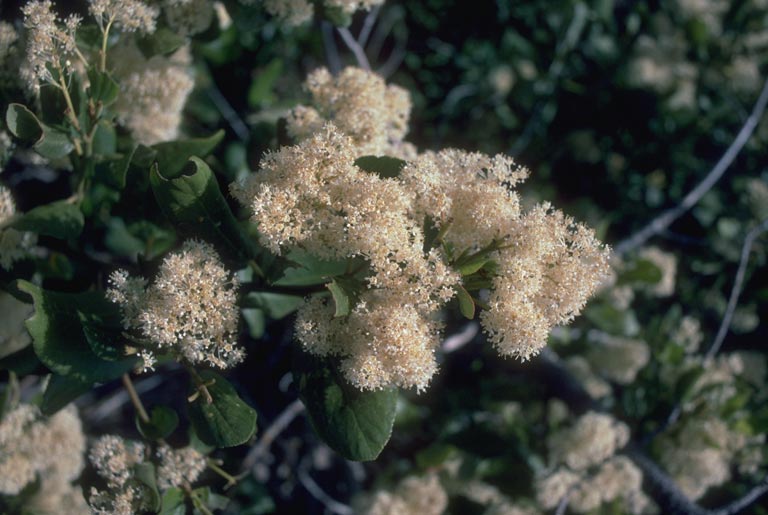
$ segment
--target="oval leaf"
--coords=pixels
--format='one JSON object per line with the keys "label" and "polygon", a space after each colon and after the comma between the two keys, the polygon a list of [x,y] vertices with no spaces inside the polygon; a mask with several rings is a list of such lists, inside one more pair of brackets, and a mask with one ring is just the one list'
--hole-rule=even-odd
{"label": "oval leaf", "polygon": [[320,359],[298,350],[294,365],[294,373],[297,383],[301,400],[305,404],[310,421],[317,434],[332,448],[347,459],[358,461],[367,461],[375,459],[383,449],[391,435],[395,417],[397,398],[397,390],[393,389],[377,391],[361,391],[352,386],[340,373],[337,366],[329,361]]}
{"label": "oval leaf", "polygon": [[50,369],[59,374],[84,383],[107,382],[120,376],[135,366],[135,359],[125,359],[117,361],[109,361],[99,358],[92,350],[85,335],[78,313],[101,313],[110,312],[116,308],[99,293],[89,292],[75,294],[46,291],[26,281],[18,281],[18,288],[32,296],[35,308],[34,315],[26,321],[26,326],[32,338],[35,352],[39,359]]}
{"label": "oval leaf", "polygon": [[242,401],[230,383],[217,373],[210,371],[203,371],[199,374],[206,383],[211,383],[207,388],[214,402],[209,403],[201,396],[189,404],[189,417],[197,435],[203,443],[221,448],[240,445],[248,441],[256,431],[256,424],[257,414],[253,409]]}
{"label": "oval leaf", "polygon": [[77,238],[82,231],[84,224],[84,217],[79,207],[62,200],[34,208],[20,216],[11,226],[17,230],[33,232],[42,235],[50,236],[61,239]]}
{"label": "oval leaf", "polygon": [[137,415],[135,420],[137,429],[141,435],[150,440],[157,440],[164,439],[170,436],[179,424],[179,418],[177,412],[169,407],[160,405],[152,408],[149,414],[150,418],[149,422],[145,422]]}

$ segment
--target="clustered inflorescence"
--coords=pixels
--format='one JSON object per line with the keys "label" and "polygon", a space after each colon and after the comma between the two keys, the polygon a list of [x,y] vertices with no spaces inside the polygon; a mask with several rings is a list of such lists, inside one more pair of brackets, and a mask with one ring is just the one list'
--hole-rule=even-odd
{"label": "clustered inflorescence", "polygon": [[[114,435],[105,435],[95,441],[88,456],[97,473],[106,484],[107,488],[103,490],[92,489],[88,500],[92,515],[129,515],[151,509],[151,494],[147,485],[138,475],[140,467],[149,461],[147,449],[143,443],[127,440]],[[156,454],[158,460],[157,483],[161,492],[173,487],[188,486],[195,482],[205,470],[207,465],[205,456],[191,447],[176,449],[161,444]]]}
{"label": "clustered inflorescence", "polygon": [[0,424],[0,495],[17,495],[38,477],[40,483],[39,494],[30,500],[28,508],[36,513],[83,513],[86,509],[79,487],[70,484],[79,477],[84,465],[85,438],[76,409],[71,405],[49,418],[43,418],[36,406],[21,403],[13,410],[5,413]]}
{"label": "clustered inflorescence", "polygon": [[[311,2],[308,0],[263,0],[264,8],[271,14],[277,17],[288,25],[296,26],[301,25],[311,20],[315,13],[315,9],[312,3],[322,3],[320,2]],[[370,9],[375,6],[382,4],[385,0],[323,0],[322,7],[327,10],[338,10],[343,13],[348,14],[352,14],[359,9]],[[240,0],[245,4],[252,4],[257,0]]]}
{"label": "clustered inflorescence", "polygon": [[205,363],[220,368],[228,368],[242,361],[244,353],[236,344],[239,312],[236,303],[237,281],[224,267],[213,247],[206,243],[191,240],[184,243],[180,251],[169,255],[163,260],[154,283],[148,287],[144,279],[131,277],[123,270],[114,272],[110,278],[111,286],[107,293],[108,298],[121,306],[125,328],[137,330],[145,369],[151,369],[155,359],[154,352],[174,354],[188,364]]}
{"label": "clustered inflorescence", "polygon": [[[297,108],[289,118],[288,129],[300,142],[264,156],[260,171],[232,187],[233,195],[252,211],[252,220],[258,224],[262,244],[278,255],[298,249],[324,260],[347,260],[353,272],[361,258],[367,265],[363,286],[349,315],[337,317],[331,299],[311,297],[300,310],[296,325],[297,337],[307,351],[320,356],[339,356],[346,379],[361,389],[378,389],[391,386],[425,388],[437,369],[434,353],[439,343],[438,311],[469,283],[473,273],[481,269],[492,278],[481,321],[491,341],[502,354],[527,359],[544,347],[551,326],[569,322],[581,310],[608,270],[608,251],[589,229],[543,203],[524,213],[514,188],[528,173],[506,156],[493,157],[451,149],[414,155],[396,177],[385,177],[362,170],[355,161],[364,155],[401,150],[410,106],[401,90],[390,90],[371,72],[347,69],[336,80],[323,70],[314,73],[308,82],[314,106]],[[347,99],[364,99],[378,97],[358,118],[345,110]],[[426,240],[425,219],[439,234],[435,242]],[[475,271],[460,270],[470,256],[481,262]],[[386,100],[388,90],[397,101]]]}

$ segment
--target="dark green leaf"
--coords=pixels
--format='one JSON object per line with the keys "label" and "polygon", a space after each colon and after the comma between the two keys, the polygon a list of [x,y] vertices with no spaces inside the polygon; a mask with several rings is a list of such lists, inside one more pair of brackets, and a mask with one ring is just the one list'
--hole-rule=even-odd
{"label": "dark green leaf", "polygon": [[36,371],[37,369],[43,367],[36,355],[32,345],[28,345],[20,350],[5,356],[0,359],[0,370],[10,370],[20,376],[28,375]]}
{"label": "dark green leaf", "polygon": [[222,140],[225,134],[223,130],[221,130],[206,138],[197,138],[159,143],[152,146],[152,149],[156,152],[153,158],[157,162],[159,171],[165,179],[173,179],[179,177],[182,173],[187,165],[190,158],[194,156],[201,158],[209,155]]}
{"label": "dark green leaf", "polygon": [[21,104],[12,103],[8,107],[6,113],[6,125],[13,135],[23,141],[31,143],[39,140],[43,135],[42,123],[37,118],[27,107]]}
{"label": "dark green leaf", "polygon": [[186,38],[165,27],[159,27],[153,33],[137,39],[137,45],[144,56],[148,59],[156,55],[167,55],[173,53],[186,43]]}
{"label": "dark green leaf", "polygon": [[148,496],[144,498],[150,510],[157,513],[161,506],[161,497],[157,485],[157,481],[155,467],[151,462],[145,462],[134,466],[134,477],[147,488]]}
{"label": "dark green leaf", "polygon": [[57,159],[67,155],[75,148],[66,134],[46,126],[42,124],[32,112],[22,104],[10,104],[6,112],[6,123],[11,133],[18,138],[31,144],[34,149],[41,155],[50,159]]}
{"label": "dark green leaf", "polygon": [[205,398],[201,395],[189,405],[189,417],[196,433],[202,442],[221,448],[240,445],[248,441],[256,431],[256,412],[241,400],[229,382],[217,373],[210,371],[203,371],[199,374],[206,383],[213,382],[207,388],[214,402],[208,403]]}
{"label": "dark green leaf", "polygon": [[279,320],[292,313],[303,303],[303,297],[300,295],[293,295],[280,293],[264,292],[250,292],[244,298],[241,304],[242,308],[257,308],[261,310],[272,319]]}
{"label": "dark green leaf", "polygon": [[71,262],[67,256],[59,252],[51,252],[46,256],[35,259],[35,263],[39,272],[44,278],[71,280],[74,275],[74,268]]}
{"label": "dark green leaf", "polygon": [[157,440],[164,439],[170,436],[179,424],[179,418],[175,410],[169,407],[160,405],[152,408],[149,414],[150,418],[150,422],[144,422],[137,414],[135,420],[137,429],[144,438],[151,440]]}
{"label": "dark green leaf", "polygon": [[185,172],[170,180],[160,173],[157,166],[153,167],[150,176],[151,186],[158,204],[169,219],[182,228],[226,250],[227,254],[244,259],[248,259],[258,255],[259,251],[253,240],[246,234],[232,213],[224,197],[212,172],[205,162],[196,157],[192,157]]}
{"label": "dark green leaf", "polygon": [[463,286],[457,284],[456,288],[457,292],[457,297],[461,314],[466,318],[471,320],[474,319],[475,313],[475,303],[471,296]]}
{"label": "dark green leaf", "polygon": [[108,72],[99,71],[97,67],[91,67],[88,71],[89,85],[89,94],[94,102],[101,102],[103,106],[109,106],[117,100],[120,90],[118,85]]}
{"label": "dark green leaf", "polygon": [[82,231],[84,224],[84,217],[78,206],[62,200],[34,208],[20,216],[11,226],[17,230],[33,232],[38,234],[50,236],[61,239],[77,238]]}
{"label": "dark green leaf", "polygon": [[311,423],[318,435],[332,448],[348,459],[358,461],[374,460],[380,453],[390,438],[395,417],[398,390],[392,389],[376,391],[361,391],[350,384],[341,374],[337,366],[329,361],[312,356],[302,351],[297,351],[294,364],[294,375],[301,399],[305,405]]}
{"label": "dark green leaf", "polygon": [[186,515],[185,497],[186,498],[184,493],[181,489],[173,487],[166,490],[162,498],[161,507],[159,515]]}
{"label": "dark green leaf", "polygon": [[76,399],[81,395],[89,391],[92,385],[89,383],[84,383],[75,379],[57,374],[52,374],[44,393],[40,407],[42,413],[47,416],[52,415]]}
{"label": "dark green leaf", "polygon": [[403,167],[407,164],[406,161],[396,158],[385,156],[364,156],[359,158],[355,161],[355,165],[367,172],[376,174],[383,178],[394,178],[398,177]]}
{"label": "dark green leaf", "polygon": [[125,154],[116,154],[105,160],[96,164],[96,179],[101,181],[105,184],[121,191],[126,186],[127,173],[133,158],[136,152],[137,148],[135,147]]}
{"label": "dark green leaf", "polygon": [[99,313],[110,312],[115,308],[100,293],[88,292],[75,294],[46,291],[26,281],[17,281],[18,288],[32,296],[35,307],[35,313],[25,324],[32,338],[34,349],[38,357],[48,368],[57,373],[85,383],[106,382],[118,377],[132,368],[135,362],[134,358],[118,361],[109,361],[99,358],[92,350],[85,335],[80,319],[79,313]]}
{"label": "dark green leaf", "polygon": [[117,304],[110,304],[111,310],[105,304],[104,309],[94,312],[83,312],[77,309],[77,314],[80,320],[83,332],[92,351],[101,359],[108,361],[119,361],[126,358],[124,344],[125,340],[122,333],[121,315]]}

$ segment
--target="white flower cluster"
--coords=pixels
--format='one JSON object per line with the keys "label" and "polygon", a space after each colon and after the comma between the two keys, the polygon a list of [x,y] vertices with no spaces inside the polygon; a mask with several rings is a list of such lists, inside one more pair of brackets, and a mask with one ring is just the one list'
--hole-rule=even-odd
{"label": "white flower cluster", "polygon": [[37,242],[37,236],[33,233],[17,230],[6,226],[16,214],[16,206],[9,189],[0,185],[0,266],[4,269],[8,270],[12,267],[13,263],[27,256],[30,250]]}
{"label": "white flower cluster", "polygon": [[0,495],[15,495],[38,477],[40,481],[40,491],[30,502],[29,508],[35,507],[39,513],[57,513],[56,508],[71,513],[82,513],[85,505],[78,487],[74,487],[71,483],[79,477],[84,465],[85,438],[83,434],[80,420],[74,405],[66,407],[48,419],[41,416],[37,407],[23,404],[5,414],[0,422]]}
{"label": "white flower cluster", "polygon": [[156,26],[156,20],[159,13],[158,8],[140,0],[89,0],[89,12],[95,19],[98,25],[104,30],[109,24],[125,32],[139,32],[147,34],[154,33]]}
{"label": "white flower cluster", "polygon": [[[127,440],[114,435],[106,435],[99,438],[93,445],[89,454],[90,462],[98,474],[107,484],[107,490],[99,490],[92,488],[88,501],[93,515],[131,515],[149,509],[150,494],[146,485],[136,477],[137,466],[149,462],[147,450],[143,443]],[[196,481],[208,465],[205,456],[190,447],[177,449],[161,444],[156,453],[159,462],[157,472],[157,483],[161,493],[170,488],[190,485]]]}
{"label": "white flower cluster", "polygon": [[688,388],[680,420],[661,435],[656,443],[660,464],[666,469],[683,492],[693,500],[703,496],[710,488],[721,485],[731,479],[733,469],[737,468],[742,475],[754,475],[768,457],[765,451],[765,434],[751,435],[739,428],[750,414],[743,408],[736,410],[727,417],[723,417],[723,409],[746,388],[750,389],[756,401],[765,401],[766,359],[763,354],[755,352],[724,354],[709,362],[698,356],[687,356],[683,364],[668,367],[675,370],[662,370],[662,378],[668,384],[672,385],[681,378],[688,376],[697,369],[702,369],[700,375]]}
{"label": "white flower cluster", "polygon": [[[280,19],[287,25],[296,26],[304,24],[311,20],[314,14],[314,10],[313,3],[308,0],[263,0],[263,5],[266,11]],[[359,9],[364,9],[368,10],[377,5],[383,4],[385,0],[322,0],[323,7],[327,9],[338,9],[342,12],[348,14],[352,14]],[[245,4],[252,4],[254,0],[240,0]]]}
{"label": "white flower cluster", "polygon": [[[380,79],[362,70],[348,69],[335,81],[323,69],[310,78],[318,108],[304,108],[302,112],[317,112],[321,126],[303,125],[299,143],[263,157],[260,171],[231,188],[233,195],[252,212],[252,220],[258,225],[261,243],[276,254],[298,249],[324,260],[366,259],[371,272],[350,316],[336,317],[330,300],[314,297],[299,312],[296,327],[297,338],[312,354],[340,356],[346,378],[360,389],[377,389],[391,386],[425,388],[437,369],[434,354],[438,341],[437,313],[453,296],[462,279],[452,267],[458,258],[484,252],[480,258],[498,265],[491,276],[493,285],[480,321],[492,342],[503,355],[527,359],[544,347],[551,326],[569,322],[578,314],[608,269],[608,249],[595,238],[593,231],[543,203],[522,214],[514,188],[528,173],[507,156],[490,156],[450,149],[438,153],[426,152],[408,162],[397,177],[387,178],[360,169],[354,162],[372,143],[382,152],[405,135],[408,108],[390,110],[381,98],[365,117],[343,121],[351,135],[325,119],[341,120],[347,102],[357,103],[367,90],[375,90],[385,99],[389,91]],[[443,239],[435,247],[425,252],[424,219],[431,220]],[[403,99],[403,92],[397,89],[393,96]]]}
{"label": "white flower cluster", "polygon": [[207,0],[164,0],[163,5],[163,12],[169,27],[175,32],[184,36],[190,36],[204,32],[211,25],[215,14],[213,1]]}
{"label": "white flower cluster", "polygon": [[568,507],[576,513],[589,513],[606,503],[620,501],[626,513],[633,514],[645,513],[652,509],[651,502],[642,491],[642,473],[627,457],[615,454],[629,441],[629,427],[605,414],[590,412],[579,418],[572,427],[563,429],[552,434],[547,440],[551,468],[549,472],[539,477],[536,484],[537,500],[544,509],[553,509],[568,495]]}
{"label": "white flower cluster", "polygon": [[448,504],[448,497],[436,474],[429,474],[421,477],[412,476],[400,481],[393,491],[381,490],[361,502],[359,513],[367,515],[439,515],[443,514]]}
{"label": "white flower cluster", "polygon": [[[25,67],[30,70],[28,80],[30,88],[35,89],[39,82],[45,82],[56,83],[61,75],[72,68],[72,60],[78,51],[76,46],[75,33],[81,21],[80,17],[76,15],[71,15],[63,21],[52,11],[53,5],[51,0],[32,0],[23,6],[24,25],[27,30],[26,39],[26,60]],[[55,71],[56,75],[52,74],[51,69]]]}
{"label": "white flower cluster", "polygon": [[200,241],[190,240],[184,243],[180,251],[169,255],[163,260],[154,283],[147,288],[143,278],[132,278],[124,271],[115,271],[110,278],[111,287],[107,292],[107,297],[121,306],[125,328],[138,331],[147,344],[144,350],[145,366],[153,360],[151,351],[170,352],[190,364],[206,363],[219,368],[228,368],[242,361],[245,352],[236,346],[238,317],[236,298],[238,284],[234,276],[225,269],[213,247]]}
{"label": "white flower cluster", "polygon": [[135,140],[146,145],[172,140],[178,137],[184,105],[194,86],[194,78],[190,70],[190,57],[188,47],[183,47],[175,53],[168,57],[157,55],[147,60],[132,41],[122,41],[110,51],[110,62],[114,64],[113,74],[120,86],[120,94],[113,107],[117,114],[118,121],[128,129]]}
{"label": "white flower cluster", "polygon": [[300,141],[320,131],[326,123],[331,122],[343,133],[350,137],[358,150],[358,156],[371,155],[385,155],[406,158],[416,156],[415,147],[402,141],[407,132],[412,102],[407,91],[395,85],[387,86],[382,77],[358,68],[347,67],[335,78],[323,67],[309,74],[304,86],[311,96],[311,105],[294,107],[287,119],[287,130],[292,137]]}

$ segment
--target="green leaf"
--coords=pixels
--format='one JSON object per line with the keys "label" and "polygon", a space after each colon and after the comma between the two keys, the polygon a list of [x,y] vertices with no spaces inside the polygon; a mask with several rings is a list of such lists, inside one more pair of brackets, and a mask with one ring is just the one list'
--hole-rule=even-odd
{"label": "green leaf", "polygon": [[13,135],[22,140],[32,144],[33,149],[41,155],[50,159],[56,159],[68,155],[74,147],[68,136],[64,133],[46,126],[25,106],[21,104],[12,103],[8,107],[6,113],[6,125]]}
{"label": "green leaf", "polygon": [[462,276],[468,276],[473,274],[477,272],[483,268],[491,259],[487,257],[481,256],[477,256],[476,258],[470,259],[458,266],[458,270]]}
{"label": "green leaf", "polygon": [[87,72],[90,84],[88,93],[94,102],[100,102],[104,106],[109,106],[117,100],[120,89],[118,84],[111,76],[108,72],[103,72],[94,67],[90,67]]}
{"label": "green leaf", "polygon": [[175,410],[169,407],[160,405],[152,408],[149,414],[150,418],[150,422],[144,422],[137,414],[135,420],[137,429],[144,438],[151,440],[157,440],[164,439],[170,436],[178,426],[179,418]]}
{"label": "green leaf", "polygon": [[27,231],[62,239],[77,238],[82,231],[84,224],[84,217],[78,206],[62,200],[34,208],[23,214],[12,223],[11,227],[21,231]]}
{"label": "green leaf", "polygon": [[406,161],[396,158],[385,156],[364,156],[359,158],[355,161],[355,165],[367,172],[376,174],[383,178],[394,178],[398,177],[403,167],[407,164]]}
{"label": "green leaf", "polygon": [[342,284],[342,283],[335,279],[334,280],[326,285],[326,286],[331,292],[335,305],[335,317],[340,317],[349,315],[352,306],[352,302],[349,294]]}
{"label": "green leaf", "polygon": [[40,407],[42,413],[47,416],[52,415],[76,399],[83,394],[90,390],[92,384],[82,382],[75,379],[54,373],[51,376],[44,393]]}
{"label": "green leaf", "polygon": [[64,254],[55,251],[49,253],[47,256],[34,259],[38,272],[45,278],[71,280],[74,276],[74,267],[68,257]]}
{"label": "green leaf", "polygon": [[13,135],[25,142],[34,142],[40,139],[43,135],[42,123],[37,118],[27,107],[21,104],[12,103],[8,107],[6,113],[6,125]]}
{"label": "green leaf", "polygon": [[186,38],[165,27],[159,27],[153,33],[137,39],[136,43],[143,55],[148,59],[156,55],[167,55],[173,53],[186,43]]}
{"label": "green leaf", "polygon": [[32,338],[35,352],[39,359],[52,371],[83,383],[93,383],[106,382],[116,378],[134,367],[135,359],[125,359],[118,361],[109,361],[101,359],[94,353],[85,336],[79,313],[90,313],[95,315],[114,310],[115,306],[107,301],[102,294],[94,292],[76,293],[61,293],[44,290],[26,281],[17,281],[18,288],[32,297],[35,308],[34,315],[26,321],[26,326]]}
{"label": "green leaf", "polygon": [[651,261],[644,259],[637,259],[628,266],[620,275],[617,282],[618,285],[637,283],[642,283],[651,285],[656,284],[662,279],[662,272],[660,268]]}
{"label": "green leaf", "polygon": [[148,505],[147,507],[153,512],[157,512],[161,506],[161,499],[157,484],[155,465],[149,462],[145,462],[134,466],[134,478],[147,487],[148,497],[145,497],[145,501]]}
{"label": "green leaf", "polygon": [[213,400],[210,404],[202,395],[189,404],[189,417],[196,433],[202,442],[220,448],[240,445],[248,441],[256,431],[256,423],[257,415],[255,411],[241,400],[235,390],[229,382],[217,373],[210,371],[201,371],[200,375],[206,383],[213,382],[207,388]]}
{"label": "green leaf", "polygon": [[390,438],[395,417],[397,400],[397,389],[391,389],[376,391],[361,391],[350,384],[341,374],[337,366],[329,360],[320,359],[302,351],[297,351],[294,362],[294,375],[301,400],[305,404],[310,421],[317,434],[332,448],[347,459],[358,461],[374,460],[380,453]]}
{"label": "green leaf", "polygon": [[97,156],[108,156],[115,155],[117,148],[117,138],[116,131],[113,124],[105,120],[100,120],[97,125],[94,133],[92,147],[93,145],[93,153]]}
{"label": "green leaf", "polygon": [[261,310],[269,317],[274,320],[278,320],[283,318],[294,312],[303,302],[303,297],[300,295],[266,292],[250,292],[244,298],[241,304],[242,308],[256,308]]}
{"label": "green leaf", "polygon": [[186,515],[186,510],[185,501],[186,497],[184,492],[178,488],[173,487],[166,490],[162,498],[159,515]]}
{"label": "green leaf", "polygon": [[114,309],[95,312],[83,312],[77,309],[77,314],[80,320],[83,332],[90,347],[96,356],[106,361],[119,361],[127,358],[124,345],[125,340],[122,334],[122,318],[117,305],[111,304]]}
{"label": "green leaf", "polygon": [[282,73],[283,67],[283,60],[275,58],[271,61],[263,68],[258,71],[250,86],[248,93],[248,103],[251,108],[256,108],[273,103],[277,99],[273,91],[275,83]]}
{"label": "green leaf", "polygon": [[254,339],[259,339],[263,337],[266,327],[265,314],[262,309],[255,309],[248,308],[240,310],[247,327],[249,336]]}
{"label": "green leaf", "polygon": [[157,165],[153,167],[150,174],[150,183],[158,204],[168,218],[184,230],[224,248],[228,254],[245,260],[257,256],[260,251],[251,238],[247,236],[234,216],[220,190],[217,182],[207,163],[196,157],[192,157],[183,173],[172,179],[160,174]]}
{"label": "green leaf", "polygon": [[311,286],[326,283],[331,277],[343,275],[347,269],[348,264],[347,261],[328,261],[322,260],[302,251],[294,250],[287,255],[287,259],[296,265],[285,270],[281,278],[273,283],[278,286]]}
{"label": "green leaf", "polygon": [[166,179],[173,179],[179,176],[184,170],[190,158],[194,156],[201,158],[210,154],[223,139],[225,134],[224,130],[220,130],[207,138],[197,138],[159,143],[151,147],[155,152],[153,159],[157,162],[159,171]]}
{"label": "green leaf", "polygon": [[103,161],[96,164],[96,179],[113,188],[121,190],[125,187],[127,175],[129,168],[138,147],[134,147],[125,154],[115,154],[111,156]]}
{"label": "green leaf", "polygon": [[464,287],[460,285],[456,286],[457,293],[457,297],[461,314],[466,318],[470,320],[474,319],[475,315],[475,308],[476,308],[474,300]]}

